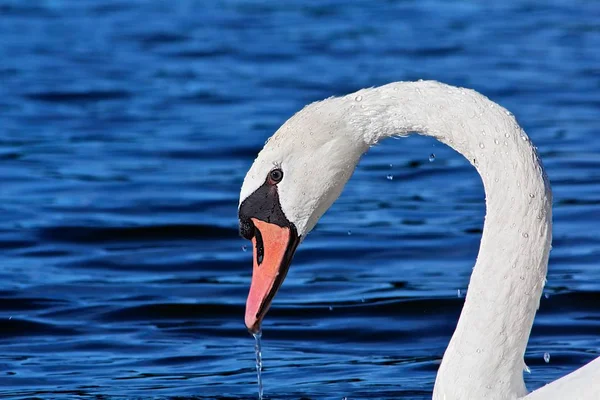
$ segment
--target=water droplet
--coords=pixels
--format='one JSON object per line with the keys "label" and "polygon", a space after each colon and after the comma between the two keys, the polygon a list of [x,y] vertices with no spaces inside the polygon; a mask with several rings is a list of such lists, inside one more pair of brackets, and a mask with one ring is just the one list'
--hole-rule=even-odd
{"label": "water droplet", "polygon": [[393,175],[387,175],[387,179],[389,180],[393,180],[394,176],[393,178]]}
{"label": "water droplet", "polygon": [[485,146],[483,143],[479,143],[479,147],[482,149],[486,147]]}
{"label": "water droplet", "polygon": [[519,280],[525,280],[525,277],[523,276],[518,277],[521,279]]}
{"label": "water droplet", "polygon": [[430,157],[428,158],[430,162],[433,162],[434,161],[436,156],[434,155],[436,154],[432,153],[428,156]]}
{"label": "water droplet", "polygon": [[545,292],[544,295],[545,298],[548,299],[549,299],[550,296],[548,292]]}
{"label": "water droplet", "polygon": [[352,236],[352,231],[350,230],[349,229],[347,233],[349,237],[351,234]]}
{"label": "water droplet", "polygon": [[460,298],[461,298],[461,291],[459,288],[457,291],[457,297]]}
{"label": "water droplet", "polygon": [[362,101],[362,96],[360,95],[358,95],[355,97],[355,101],[359,102]]}
{"label": "water droplet", "polygon": [[329,311],[333,311],[333,307],[331,306],[329,306]]}
{"label": "water droplet", "polygon": [[389,166],[391,169],[393,166],[393,164],[390,163]]}
{"label": "water droplet", "polygon": [[543,358],[545,362],[545,363],[549,363],[550,361],[550,354],[547,352],[545,352],[543,356]]}
{"label": "water droplet", "polygon": [[247,251],[247,247],[248,246],[244,245],[242,246],[241,247],[242,251],[246,252]]}
{"label": "water droplet", "polygon": [[499,140],[498,139],[494,139],[494,142],[497,146],[499,144]]}
{"label": "water droplet", "polygon": [[528,138],[526,138],[528,137],[522,134],[521,137],[522,140],[527,141]]}
{"label": "water droplet", "polygon": [[481,353],[482,351],[481,347],[480,349],[479,347],[476,351],[477,353]]}
{"label": "water droplet", "polygon": [[524,362],[523,367],[524,365],[523,370],[526,372],[530,374],[531,374],[531,371],[529,367],[528,367]]}
{"label": "water droplet", "polygon": [[521,235],[525,238],[528,238],[529,237],[528,233],[525,232]]}
{"label": "water droplet", "polygon": [[530,193],[529,196],[531,198],[535,198],[535,194],[534,193]]}
{"label": "water droplet", "polygon": [[481,130],[481,133],[484,137],[486,134],[484,130]]}
{"label": "water droplet", "polygon": [[255,341],[256,368],[257,373],[258,391],[258,395],[259,400],[263,400],[263,394],[262,371],[262,366],[263,368],[262,359],[262,355],[261,342],[262,332],[260,331],[253,334]]}
{"label": "water droplet", "polygon": [[508,142],[506,141],[504,141],[504,145],[507,146],[508,146]]}

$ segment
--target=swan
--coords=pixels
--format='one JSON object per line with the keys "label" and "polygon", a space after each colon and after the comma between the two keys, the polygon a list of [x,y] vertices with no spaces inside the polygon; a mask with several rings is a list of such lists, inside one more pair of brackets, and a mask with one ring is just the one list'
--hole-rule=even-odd
{"label": "swan", "polygon": [[382,139],[392,136],[406,136],[412,132],[433,137],[460,153],[475,167],[482,179],[486,195],[486,215],[479,251],[462,311],[453,335],[445,352],[436,377],[433,394],[434,400],[511,399],[600,399],[600,357],[574,372],[529,394],[523,381],[524,353],[545,282],[552,234],[552,194],[550,185],[535,147],[510,112],[477,92],[432,81],[390,83],[380,87],[364,89],[342,97],[333,97],[306,106],[283,124],[267,142],[248,171],[241,188],[238,212],[241,236],[253,242],[253,273],[246,305],[245,324],[250,332],[256,333],[276,293],[284,280],[296,248],[340,194],[363,154]]}

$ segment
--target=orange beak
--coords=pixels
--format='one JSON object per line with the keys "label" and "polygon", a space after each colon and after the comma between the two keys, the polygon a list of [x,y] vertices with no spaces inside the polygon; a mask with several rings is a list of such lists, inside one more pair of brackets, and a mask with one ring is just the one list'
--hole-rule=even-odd
{"label": "orange beak", "polygon": [[251,285],[246,305],[245,325],[252,334],[260,331],[262,321],[277,291],[285,278],[294,253],[299,241],[295,233],[288,227],[281,227],[277,225],[259,220],[255,218],[251,218],[256,230],[255,235],[252,239],[253,247],[253,269]]}

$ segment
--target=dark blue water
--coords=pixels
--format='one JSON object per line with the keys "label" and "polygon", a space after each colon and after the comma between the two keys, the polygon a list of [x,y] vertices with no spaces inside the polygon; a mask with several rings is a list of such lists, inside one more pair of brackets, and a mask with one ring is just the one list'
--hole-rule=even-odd
{"label": "dark blue water", "polygon": [[[0,0],[0,398],[22,399],[256,398],[253,340],[243,325],[244,304],[250,281],[251,253],[237,234],[237,201],[242,178],[267,137],[304,103],[398,80],[433,79],[477,89],[514,112],[539,148],[555,192],[555,237],[548,282],[526,355],[528,388],[534,389],[582,365],[600,353],[600,4],[593,1],[448,2],[444,1],[298,1],[160,1]],[[429,398],[440,359],[456,323],[478,247],[484,212],[482,184],[469,164],[446,147],[423,137],[385,142],[366,156],[340,199],[302,245],[264,326],[265,393],[272,399],[350,399]]]}

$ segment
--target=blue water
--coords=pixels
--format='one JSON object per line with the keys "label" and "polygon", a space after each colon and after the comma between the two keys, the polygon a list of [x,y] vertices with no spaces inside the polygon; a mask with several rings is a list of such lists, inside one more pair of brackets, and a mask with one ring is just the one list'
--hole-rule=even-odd
{"label": "blue water", "polygon": [[[525,358],[532,371],[525,376],[531,390],[582,365],[600,353],[600,3],[582,0],[485,2],[481,1],[284,1],[0,0],[0,398],[13,399],[257,398],[254,340],[244,329],[243,317],[251,270],[251,253],[237,233],[237,201],[242,178],[267,137],[307,102],[397,80],[433,79],[476,89],[514,112],[540,151],[555,192],[555,236],[548,282]],[[300,247],[286,281],[264,323],[263,352],[265,396],[272,399],[424,399],[430,396],[438,365],[455,325],[477,251],[484,211],[482,186],[472,166],[448,148],[422,136],[384,142],[364,158],[343,194]]]}

